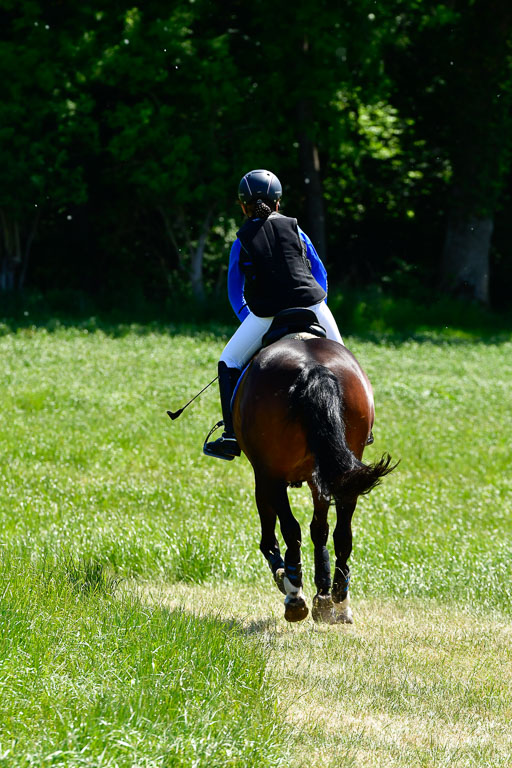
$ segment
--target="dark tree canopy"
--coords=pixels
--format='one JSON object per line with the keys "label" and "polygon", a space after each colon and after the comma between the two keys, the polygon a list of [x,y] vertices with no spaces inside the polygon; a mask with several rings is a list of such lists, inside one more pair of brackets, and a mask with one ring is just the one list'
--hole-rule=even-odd
{"label": "dark tree canopy", "polygon": [[269,167],[284,181],[284,212],[298,217],[328,265],[331,280],[363,284],[385,280],[398,290],[408,290],[412,274],[422,286],[460,293],[483,302],[504,300],[511,288],[512,268],[507,207],[512,149],[512,9],[504,0],[450,0],[444,3],[397,0],[379,4],[372,0],[299,0],[290,12],[276,12],[266,3],[202,0],[151,1],[137,5],[118,2],[66,4],[56,0],[0,1],[0,291],[73,289],[118,300],[132,296],[163,303],[190,290],[200,302],[208,292],[223,290],[229,245],[242,218],[235,199],[239,177],[253,167]]}

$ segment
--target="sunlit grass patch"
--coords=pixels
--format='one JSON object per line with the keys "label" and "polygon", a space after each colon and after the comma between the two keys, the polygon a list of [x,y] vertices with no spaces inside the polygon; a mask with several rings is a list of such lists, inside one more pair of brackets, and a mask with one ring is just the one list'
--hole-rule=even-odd
{"label": "sunlit grass patch", "polygon": [[280,706],[291,729],[294,761],[300,766],[405,766],[418,765],[435,768],[449,764],[458,768],[483,765],[507,766],[512,748],[512,736],[509,725],[512,714],[512,667],[510,663],[512,624],[508,616],[430,600],[364,600],[357,605],[355,626],[327,627],[316,625],[309,619],[300,625],[287,625],[283,618],[282,597],[269,580],[268,587],[255,589],[224,585],[206,591],[195,585],[160,586],[147,590],[148,602],[184,607],[197,616],[222,616],[240,623],[249,636],[261,636],[267,647],[273,673],[280,682]]}

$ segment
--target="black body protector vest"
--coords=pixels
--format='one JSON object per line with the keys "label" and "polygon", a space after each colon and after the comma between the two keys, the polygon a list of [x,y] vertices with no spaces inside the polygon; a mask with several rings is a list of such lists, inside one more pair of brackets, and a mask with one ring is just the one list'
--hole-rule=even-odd
{"label": "black body protector vest", "polygon": [[244,289],[244,297],[251,312],[260,317],[270,317],[282,310],[294,307],[309,307],[322,301],[327,295],[312,275],[310,262],[307,256],[307,247],[300,236],[296,219],[273,212],[267,219],[247,220],[237,233],[241,246],[239,260],[241,270],[245,278]]}

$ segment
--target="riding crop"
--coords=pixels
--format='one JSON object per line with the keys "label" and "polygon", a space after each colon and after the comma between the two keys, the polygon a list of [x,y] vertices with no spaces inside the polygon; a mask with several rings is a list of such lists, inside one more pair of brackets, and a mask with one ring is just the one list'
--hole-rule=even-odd
{"label": "riding crop", "polygon": [[185,405],[177,411],[173,412],[169,410],[167,412],[168,416],[173,420],[177,419],[186,408],[198,397],[218,379],[218,376],[217,376],[199,392]]}

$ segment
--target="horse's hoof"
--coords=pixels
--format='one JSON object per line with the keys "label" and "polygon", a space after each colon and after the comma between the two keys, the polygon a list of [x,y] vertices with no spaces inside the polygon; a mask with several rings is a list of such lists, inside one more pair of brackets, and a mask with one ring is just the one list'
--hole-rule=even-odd
{"label": "horse's hoof", "polygon": [[274,574],[274,579],[277,586],[281,593],[285,595],[287,594],[284,584],[285,571],[284,568],[279,568]]}
{"label": "horse's hoof", "polygon": [[350,608],[348,610],[340,613],[335,614],[335,621],[332,623],[341,624],[353,624],[354,622],[352,612]]}
{"label": "horse's hoof", "polygon": [[339,603],[334,603],[335,621],[332,623],[343,624],[354,624],[352,610],[350,606],[350,599],[348,595],[343,602]]}
{"label": "horse's hoof", "polygon": [[304,620],[308,616],[309,612],[306,602],[301,598],[285,603],[285,612],[284,617],[289,622],[298,622]]}
{"label": "horse's hoof", "polygon": [[313,600],[312,613],[312,617],[315,622],[331,624],[337,623],[337,616],[332,599],[330,595],[321,595],[317,594]]}

